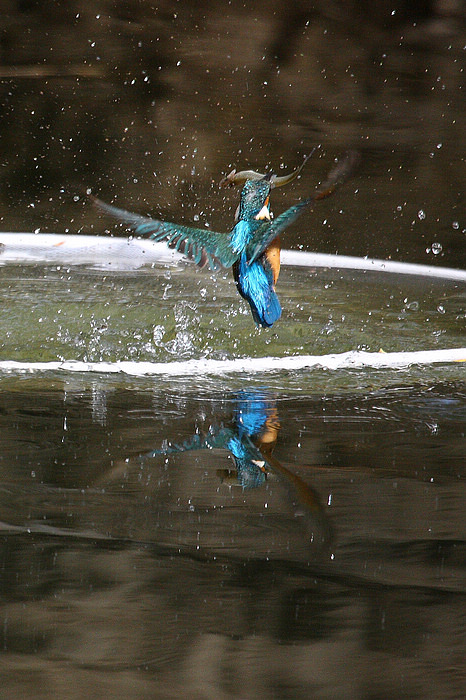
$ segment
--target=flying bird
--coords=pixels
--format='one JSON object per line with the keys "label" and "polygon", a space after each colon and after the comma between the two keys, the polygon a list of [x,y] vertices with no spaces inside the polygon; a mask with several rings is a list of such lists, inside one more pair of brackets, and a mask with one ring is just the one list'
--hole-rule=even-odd
{"label": "flying bird", "polygon": [[281,317],[281,307],[275,289],[280,267],[280,251],[279,236],[311,203],[332,193],[338,183],[346,178],[353,165],[354,157],[350,154],[331,171],[326,182],[310,197],[294,205],[274,219],[270,216],[269,205],[271,189],[286,183],[298,175],[305,162],[295,172],[281,178],[272,173],[261,174],[254,171],[233,172],[225,178],[226,184],[244,184],[242,190],[233,228],[228,234],[162,221],[123,210],[92,197],[95,204],[100,210],[112,216],[128,226],[136,235],[146,236],[155,241],[165,241],[169,246],[184,254],[201,267],[208,265],[212,271],[220,267],[233,268],[233,275],[239,293],[249,303],[254,321],[262,327],[270,327]]}

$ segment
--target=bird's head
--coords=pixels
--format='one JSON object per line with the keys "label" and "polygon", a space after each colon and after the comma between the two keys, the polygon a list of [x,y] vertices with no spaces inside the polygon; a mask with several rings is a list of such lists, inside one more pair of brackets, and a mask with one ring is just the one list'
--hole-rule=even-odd
{"label": "bird's head", "polygon": [[270,219],[270,214],[268,208],[271,185],[270,178],[272,173],[259,180],[247,180],[241,192],[240,203],[237,213],[237,220],[266,219]]}

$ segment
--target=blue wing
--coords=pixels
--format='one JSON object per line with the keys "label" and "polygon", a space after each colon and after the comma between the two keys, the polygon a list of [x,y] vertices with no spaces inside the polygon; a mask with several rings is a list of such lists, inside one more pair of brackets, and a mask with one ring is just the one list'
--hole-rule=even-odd
{"label": "blue wing", "polygon": [[166,455],[190,451],[196,451],[206,449],[228,449],[229,443],[235,435],[234,430],[222,427],[216,428],[211,428],[208,434],[204,437],[199,434],[194,435],[180,444],[175,443],[171,444],[167,444],[163,447],[157,450],[153,450],[141,456],[140,459],[151,458],[161,455]]}
{"label": "blue wing", "polygon": [[212,271],[220,266],[227,268],[231,267],[238,258],[238,252],[231,246],[231,235],[167,222],[132,213],[108,204],[96,198],[92,198],[94,203],[99,209],[126,224],[133,230],[136,235],[147,236],[154,241],[165,241],[168,246],[184,254],[198,265],[202,267],[207,264]]}
{"label": "blue wing", "polygon": [[139,457],[141,462],[158,456],[206,449],[227,449],[233,454],[239,482],[243,488],[253,488],[261,485],[265,480],[265,470],[267,464],[259,449],[255,446],[248,435],[240,436],[232,429],[222,427],[217,429],[211,428],[208,435],[204,438],[197,434],[180,444],[167,445],[158,450],[154,450]]}
{"label": "blue wing", "polygon": [[269,225],[265,225],[260,229],[256,231],[246,250],[249,265],[253,264],[265,251],[275,238],[298,217],[308,205],[315,201],[323,199],[331,195],[335,190],[337,186],[342,184],[351,176],[358,164],[360,159],[358,151],[348,151],[343,158],[336,163],[329,173],[327,179],[316,191],[313,195],[302,202],[288,209],[279,216]]}
{"label": "blue wing", "polygon": [[250,265],[257,261],[270,245],[289,225],[295,221],[309,204],[314,201],[314,198],[308,198],[285,211],[270,223],[263,224],[255,233],[247,247],[246,252],[248,263]]}

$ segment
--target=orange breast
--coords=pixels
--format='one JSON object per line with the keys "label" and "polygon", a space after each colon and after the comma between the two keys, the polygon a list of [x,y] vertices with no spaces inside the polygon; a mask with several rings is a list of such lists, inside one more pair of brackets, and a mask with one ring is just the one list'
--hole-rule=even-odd
{"label": "orange breast", "polygon": [[280,254],[281,246],[279,237],[277,237],[270,245],[266,250],[265,253],[266,258],[269,263],[272,270],[273,276],[273,281],[275,286],[278,279],[280,270]]}

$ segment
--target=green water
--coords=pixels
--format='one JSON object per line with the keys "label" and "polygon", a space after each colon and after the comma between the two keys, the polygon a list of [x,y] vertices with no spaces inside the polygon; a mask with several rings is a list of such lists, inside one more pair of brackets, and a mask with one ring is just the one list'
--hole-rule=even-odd
{"label": "green water", "polygon": [[104,361],[166,362],[196,358],[227,359],[246,357],[301,355],[320,355],[356,350],[395,352],[460,347],[464,345],[465,284],[455,282],[348,271],[283,268],[278,288],[283,308],[282,318],[270,329],[256,329],[248,308],[238,295],[229,274],[223,273],[216,277],[185,264],[175,267],[156,266],[132,272],[115,272],[76,266],[9,265],[0,267],[0,301],[3,310],[0,319],[0,359],[27,362],[65,360]]}

